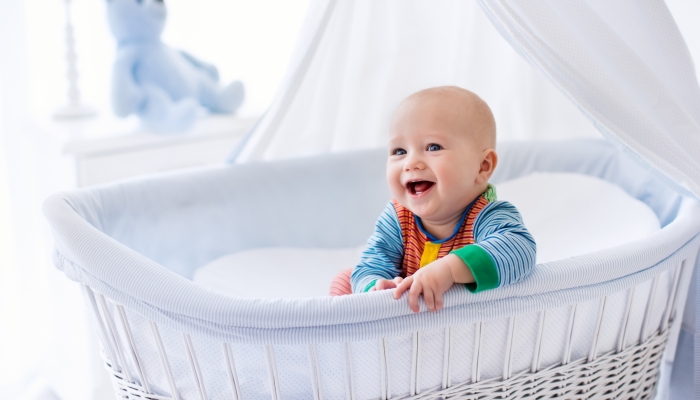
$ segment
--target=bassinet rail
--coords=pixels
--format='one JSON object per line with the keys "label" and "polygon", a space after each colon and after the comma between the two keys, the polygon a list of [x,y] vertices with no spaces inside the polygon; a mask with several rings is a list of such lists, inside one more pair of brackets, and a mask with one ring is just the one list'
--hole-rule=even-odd
{"label": "bassinet rail", "polygon": [[385,291],[338,298],[282,299],[247,299],[208,291],[188,280],[196,268],[221,255],[261,246],[351,247],[363,242],[387,199],[383,150],[287,161],[183,171],[57,195],[47,200],[44,209],[56,239],[55,263],[68,277],[82,284],[119,398],[191,400],[228,399],[454,399],[581,398],[653,398],[663,352],[672,354],[687,290],[700,244],[700,204],[680,197],[602,141],[499,144],[502,159],[494,183],[537,171],[579,172],[606,179],[647,204],[658,216],[663,229],[646,239],[583,256],[538,265],[526,279],[511,286],[474,295],[455,287],[446,294],[442,312],[415,314]]}

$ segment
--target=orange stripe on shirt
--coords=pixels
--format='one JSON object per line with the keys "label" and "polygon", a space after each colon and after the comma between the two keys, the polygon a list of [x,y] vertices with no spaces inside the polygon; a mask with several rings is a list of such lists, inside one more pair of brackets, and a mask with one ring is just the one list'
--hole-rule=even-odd
{"label": "orange stripe on shirt", "polygon": [[[410,210],[399,203],[395,200],[392,200],[401,228],[404,247],[404,256],[402,264],[402,277],[406,277],[415,273],[419,268],[422,255],[425,248],[425,243],[429,241],[428,237],[421,231],[416,222],[415,216]],[[455,235],[449,240],[442,243],[438,253],[438,259],[448,255],[451,251],[474,243],[473,225],[478,215],[489,203],[484,195],[480,195],[468,211],[463,223]]]}

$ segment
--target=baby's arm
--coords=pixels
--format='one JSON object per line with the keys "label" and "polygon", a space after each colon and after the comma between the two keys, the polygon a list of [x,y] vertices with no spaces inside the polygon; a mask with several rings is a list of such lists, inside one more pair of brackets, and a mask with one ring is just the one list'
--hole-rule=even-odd
{"label": "baby's arm", "polygon": [[464,247],[422,268],[413,275],[407,278],[399,285],[394,298],[398,298],[409,289],[409,305],[414,312],[419,312],[418,297],[422,293],[427,307],[431,311],[439,310],[443,307],[442,299],[443,293],[449,289],[453,283],[464,283],[470,291],[477,292],[502,286],[518,281],[532,270],[535,264],[536,246],[534,240],[523,224],[522,219],[516,208],[507,202],[496,202],[488,205],[479,215],[474,223],[475,244]]}
{"label": "baby's arm", "polygon": [[488,205],[477,217],[474,226],[475,245],[468,246],[451,252],[457,255],[467,264],[473,263],[478,269],[470,266],[475,278],[475,283],[466,285],[471,292],[478,292],[515,283],[530,273],[536,264],[536,242],[525,226],[518,210],[511,204],[505,201],[497,201]]}
{"label": "baby's arm", "polygon": [[394,288],[400,281],[401,267],[403,256],[403,241],[401,235],[401,230],[393,204],[389,203],[377,220],[374,232],[369,239],[358,264],[353,270],[351,277],[353,293]]}
{"label": "baby's arm", "polygon": [[377,279],[374,285],[370,287],[368,291],[373,291],[393,289],[397,287],[403,280],[403,278],[399,276],[391,280],[385,279]]}

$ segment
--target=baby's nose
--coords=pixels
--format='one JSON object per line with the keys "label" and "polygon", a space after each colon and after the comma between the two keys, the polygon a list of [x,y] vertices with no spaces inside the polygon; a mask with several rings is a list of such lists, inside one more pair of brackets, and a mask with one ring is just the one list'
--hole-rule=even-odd
{"label": "baby's nose", "polygon": [[407,171],[418,169],[423,169],[425,168],[425,164],[420,160],[418,159],[412,158],[408,160],[407,159],[404,167],[406,172]]}

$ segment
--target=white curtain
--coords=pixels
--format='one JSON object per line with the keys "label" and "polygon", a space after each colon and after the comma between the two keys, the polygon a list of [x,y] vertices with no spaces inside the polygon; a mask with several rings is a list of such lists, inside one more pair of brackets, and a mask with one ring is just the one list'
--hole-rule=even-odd
{"label": "white curtain", "polygon": [[53,240],[41,210],[42,201],[51,193],[72,187],[73,173],[69,162],[62,159],[60,139],[40,129],[32,115],[30,103],[31,74],[28,61],[28,46],[25,3],[20,1],[1,1],[0,6],[0,154],[0,390],[3,398],[35,398],[52,399],[62,394],[64,398],[83,399],[93,398],[92,383],[99,370],[91,362],[91,353],[95,350],[85,347],[92,330],[84,318],[82,301],[77,284],[69,281],[52,267],[50,256]]}
{"label": "white curtain", "polygon": [[458,85],[474,91],[484,98],[494,110],[500,140],[551,139],[600,136],[595,129],[570,102],[508,45],[490,23],[476,2],[456,0],[434,2],[419,0],[391,1],[321,1],[312,3],[285,81],[271,107],[238,156],[239,162],[256,159],[276,159],[363,148],[384,146],[388,136],[388,122],[393,110],[402,98],[420,89],[441,85]]}
{"label": "white curtain", "polygon": [[580,0],[575,2],[510,0],[480,0],[485,12],[504,37],[533,65],[543,72],[598,128],[610,140],[650,169],[654,167],[663,172],[665,180],[683,194],[700,196],[700,91],[690,53],[670,12],[663,0],[628,1]]}
{"label": "white curtain", "polygon": [[[13,37],[12,41],[2,40],[0,50],[3,58],[0,64],[0,124],[0,277],[0,359],[0,388],[11,392],[13,383],[28,377],[46,349],[45,335],[38,329],[40,325],[33,324],[24,318],[25,313],[31,313],[37,319],[44,319],[46,315],[32,300],[34,290],[24,290],[27,284],[36,274],[36,268],[20,261],[27,251],[19,246],[16,228],[20,223],[22,216],[14,212],[14,206],[19,199],[11,195],[11,189],[19,183],[12,180],[10,163],[12,155],[6,149],[21,141],[19,135],[22,118],[26,118],[28,99],[26,95],[27,81],[26,62],[10,63],[8,59],[18,58],[22,61],[27,55],[24,46],[23,4],[15,2],[2,2],[0,6],[0,38]],[[33,288],[41,287],[46,288],[45,281],[37,281]],[[26,308],[19,308],[20,304],[27,304]]]}
{"label": "white curtain", "polygon": [[270,109],[246,142],[234,155],[238,163],[256,159],[274,159],[385,145],[390,114],[402,98],[418,89],[451,83],[477,91],[492,107],[496,117],[500,139],[564,138],[597,135],[594,128],[686,195],[700,195],[700,95],[690,53],[672,16],[663,0],[608,2],[602,0],[558,1],[482,1],[483,13],[477,3],[454,0],[435,2],[417,0],[395,1],[355,1],[317,0],[311,7],[286,79]]}

